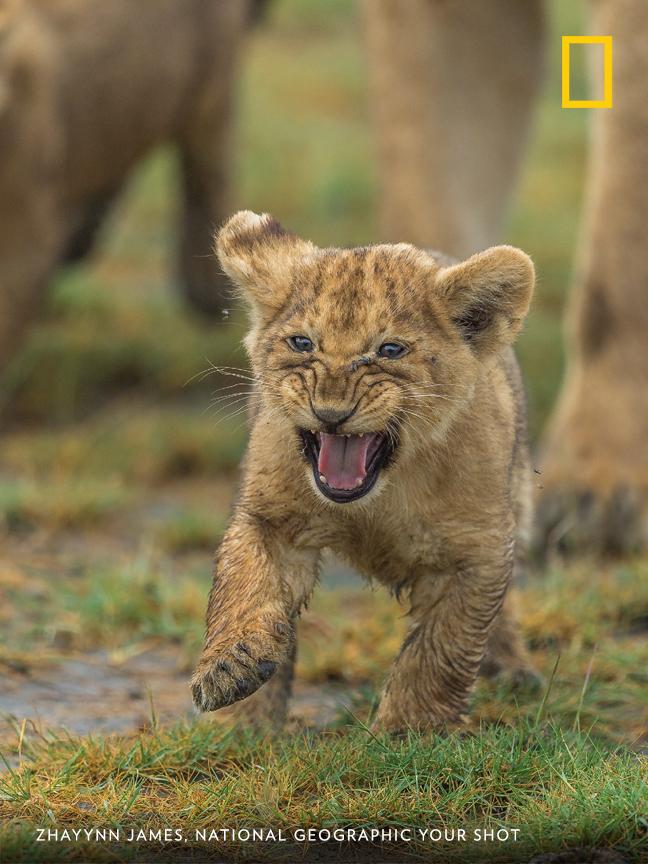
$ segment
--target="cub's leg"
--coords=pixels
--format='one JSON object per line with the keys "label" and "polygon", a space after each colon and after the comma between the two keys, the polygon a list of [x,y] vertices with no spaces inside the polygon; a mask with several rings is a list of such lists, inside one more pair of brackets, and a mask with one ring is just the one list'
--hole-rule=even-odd
{"label": "cub's leg", "polygon": [[486,677],[501,677],[515,687],[534,688],[540,686],[542,679],[538,672],[534,669],[527,649],[519,629],[516,606],[513,594],[507,593],[500,614],[496,618],[491,630],[485,654],[480,667],[480,674]]}
{"label": "cub's leg", "polygon": [[[295,618],[311,592],[317,573],[317,553],[280,547],[269,535],[268,527],[251,515],[238,511],[219,549],[208,607],[205,646],[192,680],[193,699],[200,710],[211,711],[232,704],[253,693],[294,655]],[[279,697],[271,690],[272,700]]]}
{"label": "cub's leg", "polygon": [[420,731],[461,721],[470,692],[475,682],[493,624],[501,608],[512,571],[511,562],[504,558],[499,561],[473,567],[466,565],[451,577],[434,577],[418,580],[411,591],[411,626],[389,676],[374,724],[377,729],[396,732],[412,729]]}

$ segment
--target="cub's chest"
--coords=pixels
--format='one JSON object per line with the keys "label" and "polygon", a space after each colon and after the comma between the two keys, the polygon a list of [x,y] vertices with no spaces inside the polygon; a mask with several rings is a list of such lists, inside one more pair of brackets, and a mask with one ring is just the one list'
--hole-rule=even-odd
{"label": "cub's chest", "polygon": [[416,520],[395,524],[388,520],[366,519],[347,519],[337,524],[337,530],[332,533],[328,544],[337,552],[353,562],[358,569],[386,582],[400,581],[405,574],[412,575],[420,571],[444,570],[448,562],[448,546],[441,531],[432,524]]}

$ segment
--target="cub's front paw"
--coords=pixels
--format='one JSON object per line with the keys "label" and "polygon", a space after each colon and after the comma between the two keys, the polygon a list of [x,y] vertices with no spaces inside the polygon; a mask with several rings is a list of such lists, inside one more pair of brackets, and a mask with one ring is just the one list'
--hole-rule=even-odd
{"label": "cub's front paw", "polygon": [[274,636],[247,635],[232,644],[219,643],[209,647],[204,653],[194,673],[191,683],[194,704],[202,711],[214,711],[234,703],[252,694],[273,675],[277,668],[287,657],[293,636],[292,628],[288,625],[276,625]]}

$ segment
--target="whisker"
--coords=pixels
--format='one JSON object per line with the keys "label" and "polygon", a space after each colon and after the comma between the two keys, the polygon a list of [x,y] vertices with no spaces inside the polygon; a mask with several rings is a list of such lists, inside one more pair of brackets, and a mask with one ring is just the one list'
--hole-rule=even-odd
{"label": "whisker", "polygon": [[247,413],[248,409],[248,405],[247,404],[230,413],[224,415],[220,417],[215,421],[215,425],[232,419],[237,416],[241,415],[243,413]]}
{"label": "whisker", "polygon": [[212,368],[221,372],[228,371],[232,371],[242,373],[254,378],[253,374],[249,368],[229,366],[216,366],[212,363]]}
{"label": "whisker", "polygon": [[240,367],[222,366],[217,366],[206,358],[208,364],[207,368],[198,372],[187,380],[183,386],[186,386],[197,379],[200,383],[212,374],[219,373],[227,376],[243,378],[252,381],[256,380],[249,370]]}
{"label": "whisker", "polygon": [[254,399],[261,399],[263,395],[255,391],[249,392],[240,392],[227,394],[213,398],[209,401],[209,405],[213,406],[221,403],[226,404],[229,402],[234,402],[243,400],[250,401]]}
{"label": "whisker", "polygon": [[262,401],[261,395],[257,393],[245,393],[241,394],[230,394],[227,396],[211,400],[205,408],[205,413],[213,412],[216,417],[221,411],[227,411],[241,405],[241,407],[252,407]]}
{"label": "whisker", "polygon": [[414,401],[423,401],[427,399],[442,399],[453,402],[458,402],[461,400],[454,399],[444,394],[432,393],[423,393],[421,394],[405,394],[402,398]]}
{"label": "whisker", "polygon": [[216,388],[213,392],[212,396],[213,395],[224,390],[230,390],[237,387],[243,387],[244,385],[236,381],[235,383],[221,387]]}
{"label": "whisker", "polygon": [[255,404],[257,403],[252,403],[251,398],[246,396],[239,397],[224,401],[212,401],[207,404],[205,410],[209,412],[218,412],[232,408],[240,404]]}
{"label": "whisker", "polygon": [[244,398],[250,397],[256,395],[256,390],[251,390],[249,391],[239,391],[232,393],[221,395],[220,396],[216,395],[210,400],[210,404],[214,404],[225,400],[243,397]]}

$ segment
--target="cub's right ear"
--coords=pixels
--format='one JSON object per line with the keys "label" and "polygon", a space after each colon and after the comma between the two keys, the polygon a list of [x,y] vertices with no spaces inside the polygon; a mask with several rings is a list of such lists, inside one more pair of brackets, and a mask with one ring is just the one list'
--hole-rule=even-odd
{"label": "cub's right ear", "polygon": [[230,218],[217,233],[215,240],[215,250],[223,270],[258,312],[269,315],[282,308],[290,292],[294,270],[299,261],[316,249],[312,244],[287,231],[269,214],[257,214],[250,211],[240,211]]}

